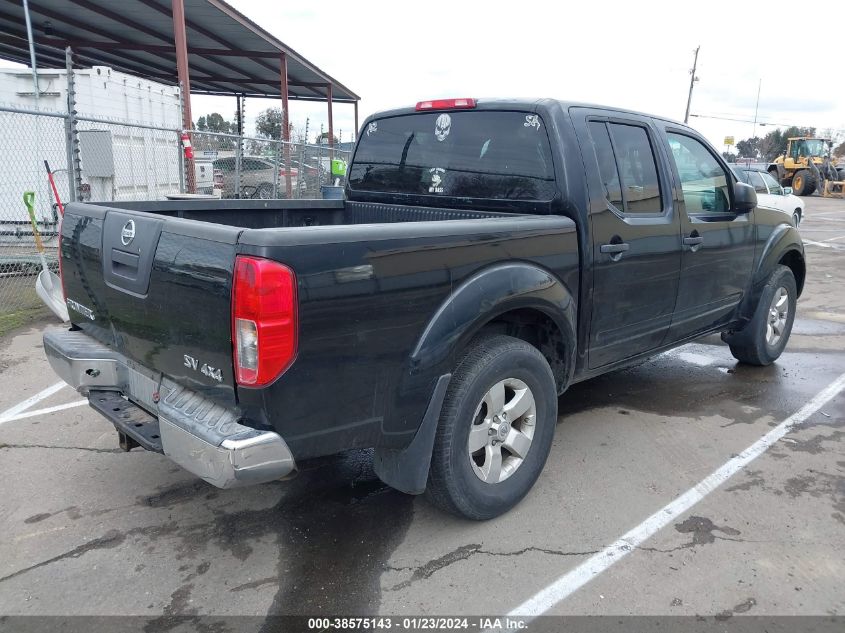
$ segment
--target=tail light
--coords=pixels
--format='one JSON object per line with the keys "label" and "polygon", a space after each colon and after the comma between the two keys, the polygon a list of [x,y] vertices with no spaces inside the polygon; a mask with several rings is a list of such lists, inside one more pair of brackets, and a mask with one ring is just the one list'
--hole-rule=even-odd
{"label": "tail light", "polygon": [[272,382],[291,365],[296,356],[298,323],[297,312],[296,279],[292,269],[279,263],[262,258],[238,256],[235,265],[232,302],[232,319],[235,375],[238,385],[263,386]]}
{"label": "tail light", "polygon": [[416,107],[416,111],[431,110],[460,109],[472,109],[476,107],[476,100],[473,98],[458,98],[456,99],[441,99],[417,102]]}

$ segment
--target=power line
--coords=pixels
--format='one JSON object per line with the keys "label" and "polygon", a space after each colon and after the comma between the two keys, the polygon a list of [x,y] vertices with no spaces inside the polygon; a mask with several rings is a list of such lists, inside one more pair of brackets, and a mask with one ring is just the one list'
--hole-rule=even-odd
{"label": "power line", "polygon": [[[690,114],[691,117],[711,119],[722,120],[746,123],[755,123],[753,119],[743,119],[699,114],[698,114]],[[791,124],[771,122],[773,121],[764,122],[757,120],[756,125],[763,127],[764,126],[787,127],[813,127],[811,126],[801,126],[790,123]],[[845,129],[839,128],[829,128],[825,127],[824,129],[839,133],[845,132]]]}

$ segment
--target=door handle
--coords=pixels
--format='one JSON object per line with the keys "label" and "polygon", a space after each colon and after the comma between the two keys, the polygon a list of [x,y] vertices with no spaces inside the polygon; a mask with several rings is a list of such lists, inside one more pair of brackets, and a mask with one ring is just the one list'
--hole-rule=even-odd
{"label": "door handle", "polygon": [[611,243],[607,244],[601,245],[600,249],[601,253],[608,254],[620,254],[629,250],[629,244],[625,243]]}
{"label": "door handle", "polygon": [[624,243],[619,236],[613,236],[610,243],[601,245],[600,250],[601,253],[610,255],[610,259],[615,262],[620,260],[623,254],[628,251],[630,247],[628,243]]}
{"label": "door handle", "polygon": [[691,251],[695,252],[699,249],[704,240],[704,238],[699,234],[697,230],[693,230],[689,236],[683,238],[682,242],[684,246],[689,246]]}

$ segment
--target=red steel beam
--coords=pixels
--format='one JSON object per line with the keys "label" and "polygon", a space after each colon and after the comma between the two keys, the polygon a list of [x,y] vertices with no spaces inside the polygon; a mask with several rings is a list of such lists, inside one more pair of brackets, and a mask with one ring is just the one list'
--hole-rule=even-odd
{"label": "red steel beam", "polygon": [[[280,89],[283,109],[282,128],[283,152],[286,177],[285,178],[286,194],[289,200],[292,196],[291,170],[292,166],[290,160],[290,148],[289,143],[290,139],[288,86],[287,65],[287,56],[283,51],[280,55]],[[298,176],[303,177],[304,173]]]}
{"label": "red steel beam", "polygon": [[[187,41],[184,17],[184,7],[183,0],[172,0],[174,41],[176,52],[177,72],[182,94],[183,110],[183,129],[188,130],[192,129],[190,78],[187,48]],[[186,156],[187,184],[188,193],[195,193],[196,186],[194,168],[194,161]]]}

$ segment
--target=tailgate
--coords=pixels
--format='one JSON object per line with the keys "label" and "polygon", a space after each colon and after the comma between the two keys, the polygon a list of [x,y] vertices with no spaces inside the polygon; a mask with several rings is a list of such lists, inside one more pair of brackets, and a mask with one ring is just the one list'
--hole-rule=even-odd
{"label": "tailgate", "polygon": [[67,207],[62,226],[61,259],[63,282],[71,319],[74,324],[101,342],[158,374],[162,374],[223,404],[231,404],[235,401],[231,338],[231,308],[230,299],[236,244],[241,228],[92,205],[71,204]]}

